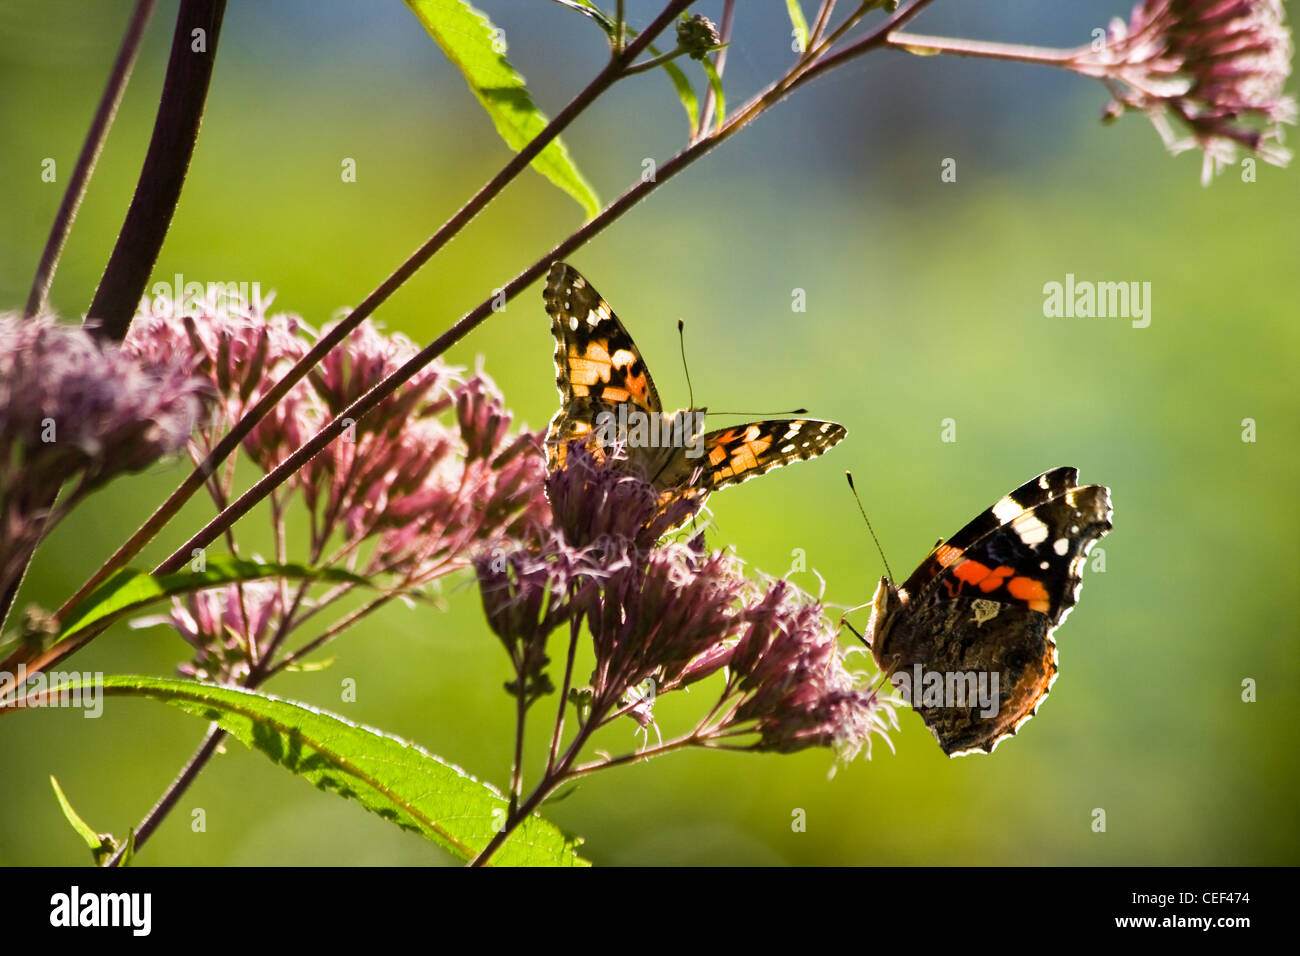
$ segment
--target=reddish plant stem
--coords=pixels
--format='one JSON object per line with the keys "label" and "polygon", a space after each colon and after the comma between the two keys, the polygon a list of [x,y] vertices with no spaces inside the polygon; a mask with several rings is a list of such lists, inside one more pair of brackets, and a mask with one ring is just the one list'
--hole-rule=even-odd
{"label": "reddish plant stem", "polygon": [[32,317],[45,308],[58,262],[117,111],[130,78],[148,22],[156,5],[156,0],[138,0],[128,25],[105,87],[54,221],[33,281],[25,309],[25,317]]}
{"label": "reddish plant stem", "polygon": [[[122,229],[88,311],[88,318],[99,321],[95,333],[117,342],[124,339],[173,218],[197,139],[212,73],[226,0],[181,0],[160,104],[144,165]],[[204,51],[197,52],[193,49],[199,29],[203,31]]]}

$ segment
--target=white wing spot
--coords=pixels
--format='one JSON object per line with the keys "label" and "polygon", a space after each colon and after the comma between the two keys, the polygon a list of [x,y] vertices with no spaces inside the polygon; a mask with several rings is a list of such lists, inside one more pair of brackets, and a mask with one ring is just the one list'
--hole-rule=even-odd
{"label": "white wing spot", "polygon": [[575,316],[571,316],[569,325],[571,330],[576,331],[579,326],[579,319]]}
{"label": "white wing spot", "polygon": [[1027,546],[1034,547],[1045,542],[1049,535],[1049,528],[1031,512],[1024,512],[1012,522],[1012,527],[1016,532],[1021,541]]}
{"label": "white wing spot", "polygon": [[1004,496],[991,509],[994,516],[1004,523],[1008,522],[1019,516],[1025,510],[1008,496]]}
{"label": "white wing spot", "polygon": [[1063,557],[1068,551],[1069,547],[1069,541],[1063,537],[1057,539],[1053,544],[1053,549],[1056,554]]}

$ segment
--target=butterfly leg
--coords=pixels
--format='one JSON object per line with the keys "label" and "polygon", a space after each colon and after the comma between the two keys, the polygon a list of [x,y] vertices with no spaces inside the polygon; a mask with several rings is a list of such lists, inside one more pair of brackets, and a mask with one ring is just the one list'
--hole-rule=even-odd
{"label": "butterfly leg", "polygon": [[870,650],[870,643],[847,619],[848,615],[855,612],[872,606],[873,602],[869,602],[847,609],[843,612],[837,626],[837,633],[841,630],[846,627]]}

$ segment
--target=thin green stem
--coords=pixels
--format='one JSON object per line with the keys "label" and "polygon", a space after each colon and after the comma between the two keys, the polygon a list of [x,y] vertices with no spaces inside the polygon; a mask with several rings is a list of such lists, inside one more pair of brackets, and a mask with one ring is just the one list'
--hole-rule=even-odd
{"label": "thin green stem", "polygon": [[687,52],[685,48],[679,47],[671,51],[657,56],[629,67],[624,71],[623,76],[625,77],[650,70],[669,62],[683,55]]}

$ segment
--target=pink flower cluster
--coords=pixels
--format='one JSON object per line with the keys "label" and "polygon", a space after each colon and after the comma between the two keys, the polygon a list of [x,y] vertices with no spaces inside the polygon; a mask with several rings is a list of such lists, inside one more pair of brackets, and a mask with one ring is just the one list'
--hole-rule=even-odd
{"label": "pink flower cluster", "polygon": [[542,547],[521,542],[511,553],[483,554],[476,563],[486,617],[515,660],[532,668],[519,674],[529,688],[550,687],[541,677],[547,639],[555,629],[589,631],[596,661],[589,686],[578,693],[588,712],[585,721],[603,722],[627,714],[644,726],[651,723],[654,698],[725,671],[718,699],[695,732],[693,742],[707,746],[729,745],[734,737],[746,749],[788,752],[812,746],[830,746],[851,757],[896,722],[891,705],[850,673],[820,604],[783,579],[761,585],[747,577],[740,561],[728,552],[701,553],[701,542],[658,544],[654,529],[659,521],[675,524],[674,516],[660,513],[658,495],[649,483],[596,460],[579,441],[569,445],[563,467],[549,477],[547,487],[555,518],[555,535]]}
{"label": "pink flower cluster", "polygon": [[87,494],[121,474],[140,471],[166,455],[184,448],[210,390],[170,353],[141,358],[74,327],[44,315],[25,320],[16,315],[0,314],[0,596],[8,603],[34,549],[54,524]]}
{"label": "pink flower cluster", "polygon": [[[1203,181],[1234,161],[1242,148],[1275,165],[1286,165],[1291,153],[1281,146],[1283,124],[1296,123],[1297,101],[1284,93],[1293,47],[1280,0],[1143,0],[1135,6],[1129,21],[1113,20],[1103,47],[1080,57],[1071,66],[1079,72],[1103,79],[1115,97],[1109,109],[1111,117],[1130,109],[1146,112],[1173,153],[1199,147],[1204,153]],[[1181,136],[1169,121],[1171,116],[1186,133]]]}

